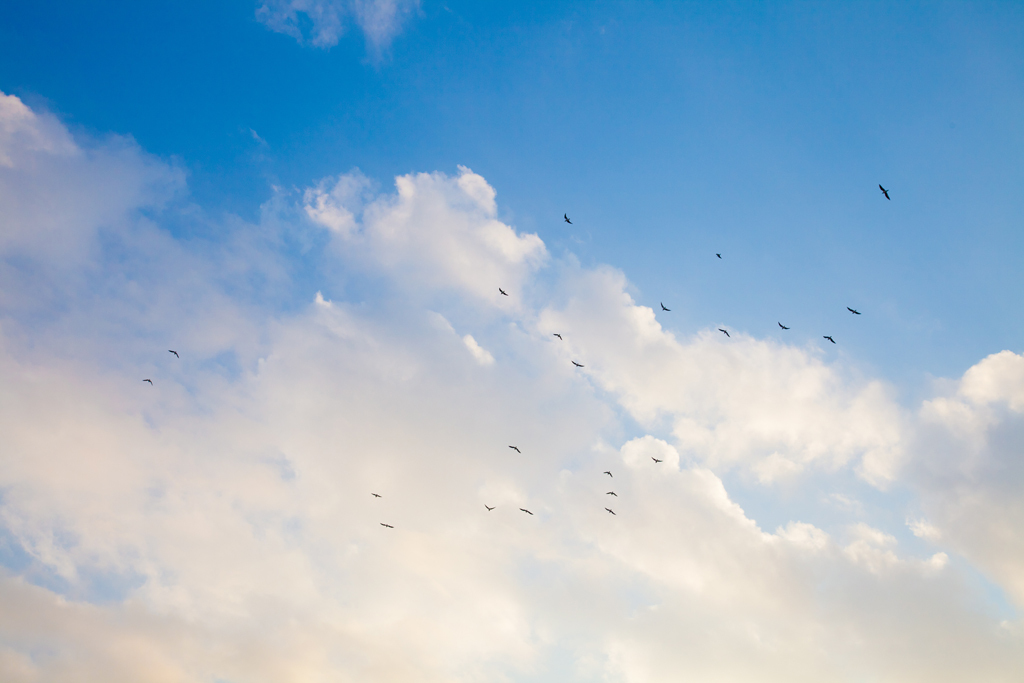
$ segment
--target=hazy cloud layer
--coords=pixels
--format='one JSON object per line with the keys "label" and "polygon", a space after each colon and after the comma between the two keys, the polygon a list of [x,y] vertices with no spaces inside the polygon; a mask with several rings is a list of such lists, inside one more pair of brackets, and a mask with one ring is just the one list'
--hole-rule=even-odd
{"label": "hazy cloud layer", "polygon": [[[1020,451],[1024,405],[1024,357],[1005,351],[983,360],[919,407],[900,408],[884,382],[825,361],[817,351],[709,329],[683,338],[663,329],[653,311],[632,300],[623,273],[550,256],[541,240],[500,220],[494,188],[471,170],[401,176],[392,190],[378,191],[357,172],[322,180],[294,199],[277,197],[257,225],[228,221],[225,243],[177,240],[161,226],[162,215],[201,221],[194,208],[173,203],[184,190],[179,172],[120,140],[84,146],[54,120],[7,96],[0,111],[0,200],[13,217],[0,238],[0,540],[0,678],[6,681],[479,681],[536,679],[629,681],[1015,681],[1024,651],[1022,622],[999,615],[971,573],[980,572],[1024,606]],[[844,527],[802,517],[768,529],[735,501],[724,481],[734,471],[767,488],[851,475],[879,489],[916,492],[910,523],[927,551],[902,547],[897,533],[850,516]],[[267,303],[262,292],[291,288],[311,253],[335,265],[295,306]],[[290,239],[313,246],[291,253]]]}

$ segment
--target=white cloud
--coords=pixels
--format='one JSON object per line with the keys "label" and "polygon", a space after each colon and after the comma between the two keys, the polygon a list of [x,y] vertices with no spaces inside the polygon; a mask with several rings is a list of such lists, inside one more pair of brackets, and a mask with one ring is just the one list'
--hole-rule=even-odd
{"label": "white cloud", "polygon": [[478,344],[472,335],[467,334],[463,338],[464,343],[477,362],[484,366],[492,365],[494,361],[492,354]]}
{"label": "white cloud", "polygon": [[337,44],[343,34],[349,21],[354,21],[363,32],[371,49],[377,52],[386,48],[402,29],[405,22],[419,7],[419,0],[268,0],[257,9],[256,15],[259,20],[273,30],[293,37],[301,42],[307,42],[317,47],[328,48]]}

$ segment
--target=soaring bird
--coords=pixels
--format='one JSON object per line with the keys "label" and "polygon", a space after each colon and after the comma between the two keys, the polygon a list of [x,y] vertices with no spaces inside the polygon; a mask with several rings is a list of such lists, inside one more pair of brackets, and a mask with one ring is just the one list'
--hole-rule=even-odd
{"label": "soaring bird", "polygon": [[617,514],[612,510],[611,509],[606,507],[605,510],[612,514],[613,515]]}
{"label": "soaring bird", "polygon": [[726,336],[731,338],[731,336],[727,330],[720,328],[718,328],[718,330],[726,335]]}
{"label": "soaring bird", "polygon": [[887,200],[890,200],[890,198],[887,191],[884,187],[879,184],[879,187],[885,196]]}
{"label": "soaring bird", "polygon": [[778,323],[778,324],[783,330],[787,330],[790,329],[790,328],[781,324],[781,322]]}
{"label": "soaring bird", "polygon": [[605,494],[607,495],[611,495],[617,497],[617,494],[614,492],[612,491],[610,491]]}
{"label": "soaring bird", "polygon": [[509,448],[515,450],[516,452],[521,454],[521,452],[519,448],[515,446],[510,445]]}
{"label": "soaring bird", "polygon": [[668,309],[663,303],[659,302],[663,311],[671,311],[671,309]]}
{"label": "soaring bird", "polygon": [[851,312],[853,314],[860,315],[862,314],[858,311],[849,307],[847,307],[847,310]]}
{"label": "soaring bird", "polygon": [[168,350],[169,352],[173,354],[177,357],[180,358],[179,354],[176,351],[172,350]]}
{"label": "soaring bird", "polygon": [[508,295],[503,289],[499,287],[499,291],[501,295],[508,296]]}
{"label": "soaring bird", "polygon": [[142,380],[142,381],[150,383],[152,386],[153,384],[153,383],[151,379],[146,379]]}
{"label": "soaring bird", "polygon": [[488,507],[485,503],[485,508],[489,511],[491,511],[496,508],[495,507],[489,506]]}
{"label": "soaring bird", "polygon": [[572,222],[569,218],[568,220],[567,214],[564,214],[564,222],[569,223],[567,224],[572,224]]}
{"label": "soaring bird", "polygon": [[652,460],[656,463],[660,463],[664,461],[656,458],[655,459],[652,455]]}
{"label": "soaring bird", "polygon": [[581,364],[580,364],[575,361],[571,361],[573,365],[577,367],[582,368],[585,366]]}
{"label": "soaring bird", "polygon": [[533,514],[532,512],[524,508],[520,508],[520,511],[522,511],[532,516]]}
{"label": "soaring bird", "polygon": [[381,525],[382,526],[388,528],[394,528],[392,525],[384,523],[380,523]]}
{"label": "soaring bird", "polygon": [[558,333],[553,333],[553,336],[555,336],[561,340],[563,340],[562,336]]}
{"label": "soaring bird", "polygon": [[722,257],[720,253],[716,253],[716,256],[720,259],[722,259]]}
{"label": "soaring bird", "polygon": [[834,344],[836,343],[832,337],[832,336],[825,335],[823,338],[828,340]]}
{"label": "soaring bird", "polygon": [[381,495],[376,493],[372,493],[371,495],[376,498],[380,498],[382,497]]}
{"label": "soaring bird", "polygon": [[604,471],[603,473],[608,475],[608,476],[613,478],[613,476],[611,472],[609,471]]}

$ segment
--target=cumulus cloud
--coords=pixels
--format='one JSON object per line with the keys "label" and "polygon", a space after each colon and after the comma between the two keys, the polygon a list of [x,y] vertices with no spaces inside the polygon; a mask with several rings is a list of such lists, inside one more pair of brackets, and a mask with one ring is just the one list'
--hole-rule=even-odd
{"label": "cumulus cloud", "polygon": [[315,47],[326,48],[336,45],[344,33],[349,22],[355,22],[363,32],[371,49],[378,51],[387,47],[401,30],[408,17],[419,8],[419,0],[270,0],[259,7],[256,12],[257,19],[273,30],[293,37],[301,42],[307,42]]}
{"label": "cumulus cloud", "polygon": [[[1016,680],[1024,640],[1018,620],[999,626],[980,594],[949,556],[958,552],[1010,588],[1018,550],[992,547],[1013,530],[983,514],[1014,515],[1013,481],[998,482],[1016,443],[1015,355],[980,362],[955,388],[916,411],[898,409],[883,384],[824,362],[815,352],[737,335],[730,345],[705,332],[678,339],[633,301],[622,273],[550,258],[542,241],[500,220],[494,188],[467,168],[455,174],[410,174],[382,193],[356,172],[313,185],[292,208],[277,197],[257,225],[239,225],[223,245],[175,240],[149,214],[168,200],[160,191],[112,192],[96,215],[117,215],[117,240],[103,239],[108,221],[60,223],[88,247],[72,268],[88,273],[89,291],[64,290],[65,301],[5,295],[0,310],[0,603],[0,679],[17,681],[531,680],[556,674],[560,680],[901,681]],[[896,530],[857,521],[831,529],[814,518],[794,518],[768,530],[729,493],[726,475],[736,470],[766,484],[812,470],[825,477],[851,469],[880,487],[893,480],[920,489],[922,513],[947,544],[919,556],[901,545]],[[51,119],[52,131],[30,144],[19,127],[0,143],[14,163],[0,190],[39,185],[87,207],[89,182],[129,182],[115,161],[173,179],[175,169],[141,154],[89,151]],[[387,286],[351,298],[331,270],[287,307],[266,306],[261,299],[263,275],[285,283],[296,266],[281,263],[280,245],[308,228],[325,236],[322,255]],[[64,176],[46,161],[57,149],[97,164]],[[225,280],[240,260],[261,264],[260,276]],[[61,253],[38,246],[30,253],[40,263],[60,263]]]}

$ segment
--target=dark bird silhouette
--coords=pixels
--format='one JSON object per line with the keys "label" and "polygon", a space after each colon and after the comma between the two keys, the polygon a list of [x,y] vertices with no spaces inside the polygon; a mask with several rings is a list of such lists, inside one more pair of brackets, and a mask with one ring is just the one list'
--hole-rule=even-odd
{"label": "dark bird silhouette", "polygon": [[168,350],[169,352],[173,354],[178,358],[180,358],[179,354],[176,351],[172,350]]}
{"label": "dark bird silhouette", "polygon": [[614,492],[612,491],[610,491],[605,494],[607,495],[611,495],[617,497],[617,494]]}
{"label": "dark bird silhouette", "polygon": [[887,200],[890,200],[890,198],[887,191],[884,187],[879,184],[879,187],[885,196]]}
{"label": "dark bird silhouette", "polygon": [[849,307],[847,307],[847,310],[851,312],[853,314],[860,315],[862,314],[858,311]]}
{"label": "dark bird silhouette", "polygon": [[569,218],[568,220],[567,214],[564,214],[564,222],[569,223],[567,224],[572,224],[572,222]]}
{"label": "dark bird silhouette", "polygon": [[147,382],[153,385],[153,383],[151,379],[144,379],[143,382]]}
{"label": "dark bird silhouette", "polygon": [[833,336],[826,335],[822,337],[828,340],[834,344],[836,343],[832,337]]}
{"label": "dark bird silhouette", "polygon": [[489,511],[491,511],[496,508],[495,507],[487,506],[485,503],[485,508]]}
{"label": "dark bird silhouette", "polygon": [[394,528],[392,525],[384,523],[379,523],[384,527],[393,529]]}
{"label": "dark bird silhouette", "polygon": [[656,458],[655,459],[652,455],[652,460],[656,463],[660,463],[664,461]]}
{"label": "dark bird silhouette", "polygon": [[508,295],[503,289],[499,287],[499,291],[501,295],[508,296]]}
{"label": "dark bird silhouette", "polygon": [[726,335],[726,336],[731,338],[731,336],[727,330],[720,328],[718,328],[718,330]]}
{"label": "dark bird silhouette", "polygon": [[519,448],[515,446],[511,446],[510,444],[509,448],[515,450],[516,452],[521,454],[521,452]]}
{"label": "dark bird silhouette", "polygon": [[781,324],[781,322],[778,323],[778,324],[781,329],[786,330],[790,329],[790,328]]}
{"label": "dark bird silhouette", "polygon": [[720,259],[722,259],[722,257],[720,253],[716,253],[716,256]]}
{"label": "dark bird silhouette", "polygon": [[663,311],[671,311],[671,309],[668,309],[663,303],[659,302]]}
{"label": "dark bird silhouette", "polygon": [[613,476],[611,472],[609,471],[604,471],[603,473],[608,475],[608,476],[613,478]]}
{"label": "dark bird silhouette", "polygon": [[573,365],[577,367],[582,368],[585,366],[581,364],[580,364],[575,361],[571,361]]}
{"label": "dark bird silhouette", "polygon": [[553,336],[555,336],[561,340],[563,339],[561,335],[558,333],[553,333]]}
{"label": "dark bird silhouette", "polygon": [[520,508],[520,511],[522,511],[532,516],[533,514],[532,512],[524,508]]}
{"label": "dark bird silhouette", "polygon": [[372,493],[371,495],[376,498],[380,498],[382,497],[381,495],[376,493]]}
{"label": "dark bird silhouette", "polygon": [[611,509],[606,507],[605,510],[609,512],[610,514],[615,515],[616,513],[612,510]]}

